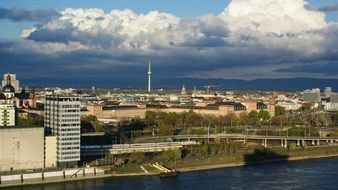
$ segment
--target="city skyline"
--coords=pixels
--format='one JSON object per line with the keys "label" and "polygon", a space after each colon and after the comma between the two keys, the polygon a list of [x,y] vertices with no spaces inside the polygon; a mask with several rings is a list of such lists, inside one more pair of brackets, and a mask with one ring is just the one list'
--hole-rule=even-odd
{"label": "city skyline", "polygon": [[303,77],[329,79],[338,79],[337,58],[338,18],[337,3],[328,0],[324,1],[315,0],[277,1],[237,0],[225,1],[205,2],[188,1],[180,4],[174,1],[166,1],[162,4],[149,1],[134,4],[127,1],[118,1],[111,3],[104,1],[97,2],[87,1],[36,1],[34,5],[23,1],[1,1],[0,6],[0,21],[8,30],[0,31],[0,56],[3,66],[0,71],[17,73],[25,79],[34,78],[90,77],[93,81],[104,78],[146,78],[147,64],[151,58],[154,78],[174,78],[187,77],[203,79],[215,78],[228,79],[239,79],[290,78]]}
{"label": "city skyline", "polygon": [[217,0],[211,1],[145,0],[141,1],[123,0],[66,0],[1,0],[0,5],[0,74],[2,78],[0,93],[0,188],[27,189],[35,188],[50,189],[185,189],[275,189],[287,188],[317,189],[334,189],[338,186],[335,180],[338,160],[338,3],[331,0]]}

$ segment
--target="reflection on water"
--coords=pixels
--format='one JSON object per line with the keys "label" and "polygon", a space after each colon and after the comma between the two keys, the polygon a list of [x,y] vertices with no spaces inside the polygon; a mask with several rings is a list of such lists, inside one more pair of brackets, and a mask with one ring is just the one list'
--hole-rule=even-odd
{"label": "reflection on water", "polygon": [[193,172],[183,173],[176,177],[169,178],[149,177],[134,177],[81,181],[64,183],[8,188],[10,190],[98,190],[110,190],[114,189],[129,190],[155,190],[159,189],[176,190],[198,190],[213,189],[217,190],[232,189],[316,189],[337,189],[338,185],[338,157],[328,159],[305,161],[274,163],[259,165],[254,165],[232,168],[228,168]]}

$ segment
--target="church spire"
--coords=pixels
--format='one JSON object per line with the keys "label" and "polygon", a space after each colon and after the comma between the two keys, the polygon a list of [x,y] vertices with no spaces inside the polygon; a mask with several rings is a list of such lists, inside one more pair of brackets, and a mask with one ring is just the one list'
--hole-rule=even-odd
{"label": "church spire", "polygon": [[183,95],[187,95],[187,92],[184,84],[183,86],[180,94]]}
{"label": "church spire", "polygon": [[9,75],[7,75],[7,85],[11,85],[11,76]]}

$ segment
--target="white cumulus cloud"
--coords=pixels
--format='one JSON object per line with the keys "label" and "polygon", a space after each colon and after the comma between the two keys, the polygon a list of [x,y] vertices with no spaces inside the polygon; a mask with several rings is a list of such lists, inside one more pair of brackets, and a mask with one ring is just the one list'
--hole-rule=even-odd
{"label": "white cumulus cloud", "polygon": [[[183,63],[192,67],[197,64],[202,65],[199,60],[206,60],[204,69],[208,66],[221,70],[229,66],[233,67],[245,65],[251,68],[252,64],[281,64],[270,68],[283,68],[283,62],[290,68],[290,63],[303,63],[307,60],[325,59],[337,50],[338,45],[328,38],[336,39],[338,31],[337,23],[326,23],[325,13],[307,8],[308,4],[305,0],[232,0],[223,12],[216,15],[210,14],[197,17],[183,19],[171,14],[152,11],[146,14],[138,14],[128,9],[105,12],[100,9],[66,9],[60,12],[59,16],[49,21],[24,30],[21,36],[28,40],[33,50],[40,51],[48,43],[48,48],[41,53],[60,53],[84,50],[108,54],[114,58],[120,63],[123,56],[156,56],[169,64],[178,64]],[[178,55],[182,60],[173,58]]]}
{"label": "white cumulus cloud", "polygon": [[225,8],[224,12],[220,14],[223,19],[229,26],[232,31],[237,32],[243,30],[251,30],[263,33],[274,33],[278,34],[293,33],[301,33],[325,28],[327,24],[325,20],[325,14],[321,12],[306,9],[304,6],[308,4],[303,0],[232,0],[228,7]]}

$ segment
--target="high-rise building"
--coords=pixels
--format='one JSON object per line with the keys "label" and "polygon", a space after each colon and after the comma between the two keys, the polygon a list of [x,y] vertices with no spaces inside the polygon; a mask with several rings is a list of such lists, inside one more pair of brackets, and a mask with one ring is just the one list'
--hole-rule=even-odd
{"label": "high-rise building", "polygon": [[152,74],[151,69],[151,64],[149,60],[148,69],[148,74],[147,72],[148,78],[148,92],[151,92],[151,78]]}
{"label": "high-rise building", "polygon": [[16,118],[15,109],[14,105],[8,104],[1,104],[0,107],[0,127],[13,126],[15,126],[16,123],[15,118]]}
{"label": "high-rise building", "polygon": [[15,91],[15,93],[19,93],[20,91],[19,85],[19,81],[16,78],[16,74],[12,74],[9,73],[5,74],[4,74],[2,82],[2,87],[4,87],[9,84],[7,83],[10,82],[10,84],[14,87]]}
{"label": "high-rise building", "polygon": [[320,89],[316,88],[318,89],[307,90],[303,91],[303,100],[309,102],[316,102],[320,101]]}
{"label": "high-rise building", "polygon": [[332,92],[332,88],[330,87],[325,87],[324,94],[325,94],[325,98],[330,98]]}
{"label": "high-rise building", "polygon": [[78,161],[80,160],[80,101],[79,97],[70,96],[52,95],[47,95],[46,98],[44,113],[44,124],[47,136],[48,135],[56,136],[56,142],[57,166],[62,168],[67,167],[76,166]]}

